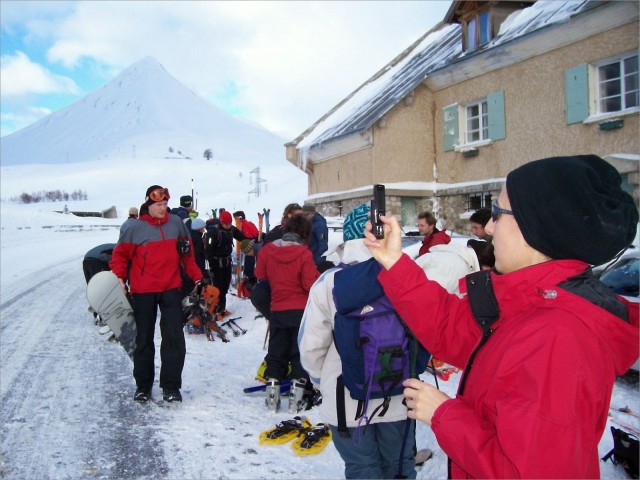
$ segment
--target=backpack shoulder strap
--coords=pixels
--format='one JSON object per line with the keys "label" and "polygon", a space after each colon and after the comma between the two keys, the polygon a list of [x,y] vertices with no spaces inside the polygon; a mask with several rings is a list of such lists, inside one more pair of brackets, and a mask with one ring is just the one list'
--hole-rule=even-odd
{"label": "backpack shoulder strap", "polygon": [[629,323],[627,307],[617,296],[614,292],[593,275],[591,268],[558,284],[560,288],[585,299],[591,303],[603,309]]}
{"label": "backpack shoulder strap", "polygon": [[467,288],[467,295],[472,314],[484,332],[488,331],[494,322],[498,320],[500,313],[499,306],[493,289],[490,272],[489,270],[482,270],[470,274],[466,276],[465,280]]}

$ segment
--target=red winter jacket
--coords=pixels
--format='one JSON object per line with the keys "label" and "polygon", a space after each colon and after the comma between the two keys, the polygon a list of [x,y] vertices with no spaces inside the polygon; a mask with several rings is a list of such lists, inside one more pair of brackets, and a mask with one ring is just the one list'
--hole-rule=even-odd
{"label": "red winter jacket", "polygon": [[299,243],[279,239],[264,246],[260,251],[255,272],[256,277],[261,280],[268,280],[271,290],[271,311],[303,310],[306,305],[310,289],[318,277],[319,273],[314,263],[312,254],[307,246]]}
{"label": "red winter jacket", "polygon": [[[180,217],[170,214],[168,210],[164,218],[158,219],[151,217],[148,213],[140,215],[139,219],[121,233],[118,243],[112,254],[112,259],[109,265],[111,269],[119,278],[126,279],[128,261],[133,262],[129,274],[129,285],[131,294],[142,293],[163,292],[181,287],[182,283],[180,268],[181,262],[189,277],[194,281],[202,280],[202,274],[195,262],[190,235]],[[188,254],[180,256],[177,247],[178,237],[189,241],[191,247]]]}
{"label": "red winter jacket", "polygon": [[[577,260],[557,260],[529,267],[504,275],[490,274],[501,314],[487,342],[479,348],[465,382],[464,393],[439,405],[432,419],[432,428],[439,444],[451,460],[451,478],[600,478],[598,445],[605,427],[615,377],[626,372],[638,357],[638,304],[626,303],[631,322],[627,323],[584,299],[559,288],[557,284],[583,271],[588,265]],[[436,283],[427,279],[422,270],[405,255],[390,270],[381,272],[379,278],[385,291],[402,317],[421,342],[435,357],[463,368],[480,341],[481,331],[471,313],[467,299],[451,295]]]}
{"label": "red winter jacket", "polygon": [[434,246],[443,244],[447,244],[451,242],[451,237],[444,231],[440,231],[434,228],[434,232],[430,235],[425,237],[419,251],[419,256],[429,252],[430,248]]}

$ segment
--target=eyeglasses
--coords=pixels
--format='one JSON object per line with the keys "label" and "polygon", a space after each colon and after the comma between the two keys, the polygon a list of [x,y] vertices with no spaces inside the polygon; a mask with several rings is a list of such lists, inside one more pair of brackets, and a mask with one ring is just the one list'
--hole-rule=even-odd
{"label": "eyeglasses", "polygon": [[494,223],[495,222],[497,221],[501,214],[504,214],[513,215],[513,211],[501,208],[496,204],[492,204],[491,211],[491,217]]}
{"label": "eyeglasses", "polygon": [[159,189],[152,190],[147,197],[146,200],[151,200],[154,202],[160,202],[164,200],[169,200],[170,196],[168,188],[157,188]]}

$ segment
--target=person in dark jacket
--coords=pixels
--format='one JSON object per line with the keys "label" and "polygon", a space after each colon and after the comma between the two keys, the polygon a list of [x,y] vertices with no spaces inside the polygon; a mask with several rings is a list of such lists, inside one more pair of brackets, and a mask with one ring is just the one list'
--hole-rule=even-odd
{"label": "person in dark jacket", "polygon": [[204,250],[204,235],[206,231],[206,225],[205,221],[199,218],[192,220],[190,232],[194,250],[194,259],[204,277],[208,276],[208,272],[206,268],[206,260]]}
{"label": "person in dark jacket", "polygon": [[[170,197],[168,189],[155,184],[146,190],[145,203],[141,206],[139,220],[122,233],[113,252],[110,267],[119,279],[123,289],[126,293],[125,282],[129,276],[129,286],[137,331],[136,346],[133,356],[134,367],[133,372],[137,387],[133,400],[143,403],[150,399],[155,373],[154,361],[155,353],[154,334],[158,307],[161,313],[160,324],[162,339],[160,351],[161,362],[160,381],[164,400],[170,402],[182,401],[180,390],[182,386],[181,374],[183,369],[186,351],[183,329],[183,317],[180,266],[184,266],[186,274],[196,283],[201,282],[202,274],[195,262],[190,233],[180,218],[168,212],[167,203]],[[131,266],[128,273],[129,261]]]}
{"label": "person in dark jacket", "polygon": [[280,381],[286,377],[289,363],[292,369],[290,376],[293,380],[289,398],[289,412],[294,413],[305,407],[303,398],[306,385],[310,383],[308,374],[301,365],[297,341],[298,331],[311,286],[319,276],[310,251],[306,246],[311,232],[311,224],[301,214],[291,217],[285,224],[283,238],[263,246],[256,269],[256,275],[259,280],[269,282],[271,293],[269,332],[269,343],[265,376],[268,380],[267,393],[267,405],[270,410],[278,410],[280,402]]}
{"label": "person in dark jacket", "polygon": [[193,198],[189,195],[185,195],[180,197],[180,206],[171,210],[170,213],[178,216],[185,224],[188,230],[192,229],[191,228],[191,223],[193,219],[197,217],[198,213],[194,210],[193,205]]}
{"label": "person in dark jacket", "polygon": [[486,228],[493,237],[495,270],[474,273],[460,284],[467,296],[459,297],[445,292],[401,250],[401,229],[395,217],[384,217],[385,239],[376,239],[367,224],[365,244],[384,268],[377,277],[399,314],[421,343],[437,358],[465,370],[454,398],[414,378],[404,382],[404,393],[410,416],[429,424],[439,444],[449,458],[449,478],[600,478],[598,446],[607,423],[612,390],[616,376],[624,374],[639,357],[638,305],[616,295],[592,275],[590,266],[606,263],[629,247],[635,238],[639,216],[633,197],[621,189],[622,177],[612,165],[594,154],[541,159],[523,164],[508,174]]}
{"label": "person in dark jacket", "polygon": [[[115,243],[105,243],[92,248],[86,253],[82,263],[83,271],[87,285],[90,279],[97,273],[103,271],[110,271],[109,264],[111,259],[112,253],[116,245]],[[99,314],[93,311],[92,312],[97,325],[100,321]]]}
{"label": "person in dark jacket", "polygon": [[292,216],[302,214],[302,208],[299,204],[295,203],[291,203],[285,207],[281,221],[279,225],[277,225],[266,234],[263,241],[265,245],[278,239],[282,238],[284,231],[284,227],[288,219],[290,219]]}
{"label": "person in dark jacket", "polygon": [[106,243],[94,247],[88,251],[85,255],[82,263],[84,276],[88,285],[90,279],[97,273],[101,271],[106,271],[110,270],[109,263],[111,260],[112,253],[116,245],[115,243]]}
{"label": "person in dark jacket", "polygon": [[233,240],[242,241],[246,237],[232,223],[232,215],[227,211],[223,211],[219,217],[219,222],[217,226],[211,225],[207,226],[207,231],[205,241],[205,256],[208,262],[213,285],[218,288],[220,293],[217,311],[218,311],[221,317],[227,316],[231,313],[226,310],[226,295],[230,287],[232,274],[232,266]]}
{"label": "person in dark jacket", "polygon": [[305,204],[302,209],[305,216],[311,223],[312,227],[312,231],[308,246],[313,254],[314,261],[317,266],[321,264],[326,259],[323,255],[328,249],[328,229],[326,219],[321,214],[317,212],[315,206],[310,204]]}

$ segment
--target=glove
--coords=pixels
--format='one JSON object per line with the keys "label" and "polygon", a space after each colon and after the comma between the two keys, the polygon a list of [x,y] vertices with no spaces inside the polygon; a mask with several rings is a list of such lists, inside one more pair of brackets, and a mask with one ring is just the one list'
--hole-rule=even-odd
{"label": "glove", "polygon": [[246,255],[250,255],[253,251],[254,245],[254,241],[252,240],[246,239],[241,242],[241,251]]}
{"label": "glove", "polygon": [[189,212],[189,218],[192,220],[198,217],[199,213],[197,211],[193,210]]}

